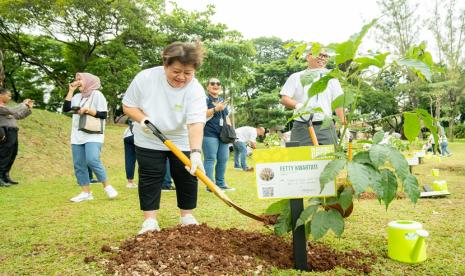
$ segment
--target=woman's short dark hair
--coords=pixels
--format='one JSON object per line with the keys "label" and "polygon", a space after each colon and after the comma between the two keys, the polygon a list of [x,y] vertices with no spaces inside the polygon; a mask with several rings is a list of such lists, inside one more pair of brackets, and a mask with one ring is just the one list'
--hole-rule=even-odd
{"label": "woman's short dark hair", "polygon": [[11,91],[9,89],[0,87],[0,94],[6,94]]}
{"label": "woman's short dark hair", "polygon": [[179,42],[174,42],[167,46],[162,53],[163,64],[168,66],[172,64],[177,61],[184,65],[193,65],[195,69],[198,69],[201,65],[204,57],[204,53],[200,42],[191,43]]}

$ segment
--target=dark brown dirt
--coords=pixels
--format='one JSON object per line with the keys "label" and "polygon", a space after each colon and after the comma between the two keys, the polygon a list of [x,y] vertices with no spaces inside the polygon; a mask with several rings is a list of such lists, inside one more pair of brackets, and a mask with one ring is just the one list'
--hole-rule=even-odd
{"label": "dark brown dirt", "polygon": [[[359,199],[364,200],[368,200],[377,199],[377,196],[375,192],[362,192],[359,196],[358,200]],[[398,199],[402,199],[406,198],[406,194],[403,192],[397,192],[396,198]]]}
{"label": "dark brown dirt", "polygon": [[[166,228],[159,232],[151,232],[125,240],[118,249],[113,250],[98,262],[104,265],[107,273],[123,275],[267,275],[272,267],[283,269],[292,269],[294,265],[293,260],[291,243],[282,238],[269,234],[251,232],[235,229],[224,230],[217,228],[210,228],[205,224],[197,226]],[[358,274],[371,272],[371,267],[376,261],[376,256],[355,250],[344,252],[339,252],[320,243],[314,242],[308,244],[308,267],[314,271],[325,271],[330,270],[337,266],[343,267]],[[86,257],[86,262],[96,259],[92,257]],[[104,246],[106,250],[101,250],[106,253],[109,246]]]}

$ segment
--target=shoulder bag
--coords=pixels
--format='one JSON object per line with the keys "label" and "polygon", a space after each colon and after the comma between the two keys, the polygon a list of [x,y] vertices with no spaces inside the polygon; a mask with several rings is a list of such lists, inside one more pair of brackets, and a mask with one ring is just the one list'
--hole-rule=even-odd
{"label": "shoulder bag", "polygon": [[226,119],[224,113],[224,111],[221,111],[223,121],[223,125],[220,134],[220,140],[224,143],[228,144],[230,143],[234,143],[237,138],[236,133],[234,129],[231,125],[227,124]]}
{"label": "shoulder bag", "polygon": [[[104,126],[103,120],[105,119],[97,118],[88,114],[81,114],[79,120],[79,125],[78,130],[81,131],[92,134],[103,134],[103,124]],[[92,105],[94,94],[91,95],[91,100],[88,106],[91,107]]]}

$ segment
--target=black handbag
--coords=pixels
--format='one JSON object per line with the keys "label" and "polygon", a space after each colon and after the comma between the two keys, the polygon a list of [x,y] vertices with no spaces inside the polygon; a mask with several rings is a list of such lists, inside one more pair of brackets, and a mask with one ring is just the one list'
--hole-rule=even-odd
{"label": "black handbag", "polygon": [[226,121],[223,110],[221,113],[222,113],[223,125],[220,134],[220,139],[222,142],[227,144],[235,142],[237,138],[236,133],[233,127],[232,126],[227,124]]}

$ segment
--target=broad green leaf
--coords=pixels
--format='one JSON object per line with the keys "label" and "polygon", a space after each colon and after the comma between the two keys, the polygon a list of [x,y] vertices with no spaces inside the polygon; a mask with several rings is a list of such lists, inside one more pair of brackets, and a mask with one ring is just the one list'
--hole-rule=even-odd
{"label": "broad green leaf", "polygon": [[330,127],[333,123],[333,118],[330,116],[325,116],[325,118],[324,118],[321,126],[320,129],[326,129]]}
{"label": "broad green leaf", "polygon": [[332,78],[331,76],[326,76],[328,75],[321,77],[318,81],[314,82],[308,90],[307,93],[308,93],[308,97],[310,98],[318,94],[323,92],[327,87],[328,83]]}
{"label": "broad green leaf", "polygon": [[342,107],[347,107],[354,102],[355,98],[353,93],[349,90],[337,97],[332,101],[331,106],[331,107],[333,111],[337,108]]}
{"label": "broad green leaf", "polygon": [[404,192],[405,190],[405,192],[413,203],[416,203],[419,197],[420,197],[420,193],[418,181],[416,177],[411,174],[409,174],[403,182]]}
{"label": "broad green leaf", "polygon": [[325,185],[329,182],[334,180],[335,178],[339,173],[345,166],[346,162],[346,160],[340,159],[337,159],[330,161],[325,167],[322,172],[319,179],[320,181],[320,185],[321,189],[323,189]]}
{"label": "broad green leaf", "polygon": [[308,219],[316,212],[319,207],[320,206],[315,205],[311,205],[304,209],[300,215],[296,223],[295,229],[304,224],[305,224]]}
{"label": "broad green leaf", "polygon": [[404,133],[408,140],[412,142],[419,135],[421,130],[421,126],[418,114],[416,113],[406,112],[402,115],[404,115],[404,123],[403,130],[404,128]]}
{"label": "broad green leaf", "polygon": [[366,68],[370,66],[382,67],[382,66],[381,62],[377,59],[370,57],[360,57],[353,60],[358,63],[359,63],[359,66]]}
{"label": "broad green leaf", "polygon": [[289,199],[283,199],[273,203],[265,210],[265,214],[273,215],[274,214],[278,214],[282,212],[285,208],[289,206]]}
{"label": "broad green leaf", "polygon": [[396,196],[397,192],[398,185],[396,176],[388,169],[382,169],[381,172],[381,176],[382,176],[381,180],[380,185],[377,184],[373,186],[373,188],[379,199],[380,199],[384,202],[387,211],[387,209],[389,205]]}
{"label": "broad green leaf", "polygon": [[353,160],[353,162],[356,162],[362,164],[371,164],[372,161],[371,160],[369,154],[369,152],[365,151],[361,151],[354,155]]}
{"label": "broad green leaf", "polygon": [[356,34],[351,36],[350,40],[352,40],[353,41],[355,46],[356,46],[356,50],[357,50],[363,39],[366,34],[371,27],[376,23],[378,19],[373,19],[372,21],[364,25],[359,33]]}
{"label": "broad green leaf", "polygon": [[311,221],[311,232],[314,239],[317,240],[325,235],[330,228],[337,236],[341,236],[344,230],[344,222],[343,218],[339,212],[333,209],[326,211],[318,211],[313,217]]}
{"label": "broad green leaf", "polygon": [[373,137],[373,144],[378,144],[383,140],[384,136],[384,132],[382,131],[378,131]]}
{"label": "broad green leaf", "polygon": [[372,167],[368,165],[355,162],[349,162],[348,165],[348,172],[349,180],[352,184],[357,196],[362,192],[366,191],[367,187],[373,183],[379,181],[381,176],[380,176],[379,172]]}
{"label": "broad green leaf", "polygon": [[438,131],[437,127],[435,123],[435,120],[426,110],[422,109],[415,109],[415,111],[421,118],[425,126],[430,130],[434,137],[435,143],[435,145],[439,145],[438,140]]}
{"label": "broad green leaf", "polygon": [[410,59],[402,59],[395,61],[398,63],[397,64],[405,66],[415,72],[419,77],[424,78],[428,81],[431,81],[432,74],[430,68],[423,62],[418,60]]}
{"label": "broad green leaf", "polygon": [[318,78],[319,78],[319,74],[317,72],[306,70],[300,77],[300,81],[303,87],[304,87],[311,84]]}
{"label": "broad green leaf", "polygon": [[282,211],[278,218],[277,222],[274,227],[274,231],[277,236],[281,236],[292,230],[291,219],[290,204],[288,204]]}
{"label": "broad green leaf", "polygon": [[343,63],[354,58],[357,49],[355,45],[354,46],[354,42],[349,40],[345,42],[341,43],[336,46],[336,55],[335,59],[336,65],[342,64]]}
{"label": "broad green leaf", "polygon": [[344,189],[339,196],[339,202],[341,206],[344,211],[352,204],[353,200],[353,191],[352,187],[348,186],[346,187],[344,187]]}
{"label": "broad green leaf", "polygon": [[373,141],[372,140],[360,139],[361,140],[356,140],[356,143],[359,144],[373,144]]}
{"label": "broad green leaf", "polygon": [[389,147],[390,151],[390,153],[388,157],[388,160],[394,168],[398,177],[404,182],[408,175],[410,175],[408,162],[406,160],[404,156],[396,149],[392,147]]}
{"label": "broad green leaf", "polygon": [[317,57],[319,55],[322,48],[322,45],[320,43],[316,42],[312,43],[312,45],[311,52],[314,57]]}
{"label": "broad green leaf", "polygon": [[381,66],[379,67],[383,67],[385,64],[386,57],[391,53],[387,52],[384,52],[386,53],[382,53],[375,56],[375,60],[376,58],[379,62]]}
{"label": "broad green leaf", "polygon": [[384,145],[376,144],[371,147],[369,151],[369,155],[370,159],[375,167],[379,167],[385,163],[390,152],[389,148],[388,147]]}

